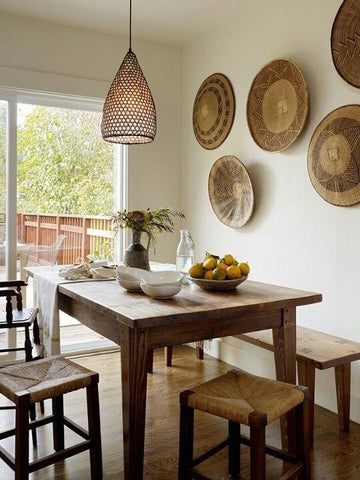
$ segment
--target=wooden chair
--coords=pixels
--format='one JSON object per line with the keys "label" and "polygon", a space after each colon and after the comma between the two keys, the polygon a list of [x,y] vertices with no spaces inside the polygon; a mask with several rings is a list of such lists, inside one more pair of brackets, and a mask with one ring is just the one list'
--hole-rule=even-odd
{"label": "wooden chair", "polygon": [[[24,328],[25,336],[24,345],[19,347],[8,347],[0,349],[0,353],[25,351],[25,362],[38,359],[43,357],[43,347],[40,342],[39,331],[37,320],[38,308],[33,308],[23,309],[21,287],[28,285],[23,280],[15,280],[13,281],[6,281],[0,282],[0,297],[6,297],[6,303],[5,312],[0,312],[0,329],[17,329]],[[30,418],[35,421],[36,415],[35,404],[30,410]],[[32,430],[33,446],[37,445],[36,431]],[[0,406],[0,410],[11,409],[14,407],[4,406]],[[31,326],[33,330],[33,343],[30,338],[30,330]],[[13,310],[12,299],[15,298],[16,308]],[[44,413],[44,405],[41,401],[40,406],[42,413]]]}
{"label": "wooden chair", "polygon": [[[222,449],[228,447],[228,466],[229,474],[239,479],[240,467],[240,444],[250,445],[250,480],[266,480],[266,468],[265,453],[292,464],[279,478],[279,480],[288,480],[297,478],[305,480],[310,480],[310,440],[308,424],[308,388],[293,385],[252,375],[240,370],[232,370],[226,374],[180,394],[180,422],[179,463],[178,480],[185,480],[198,479],[205,480],[211,480],[196,468],[201,463]],[[193,457],[194,410],[200,410],[227,419],[229,436],[222,442],[214,446],[196,458]],[[265,444],[265,427],[291,410],[294,411],[296,423],[295,439],[296,451],[292,454]],[[241,435],[240,424],[250,426],[250,438]]]}
{"label": "wooden chair", "polygon": [[[15,435],[15,456],[10,455],[4,448],[0,448],[0,456],[15,473],[15,480],[28,480],[30,472],[36,471],[79,453],[88,450],[90,455],[91,480],[102,480],[102,461],[98,385],[99,377],[97,373],[91,371],[60,356],[55,356],[35,361],[18,364],[0,369],[0,392],[15,404],[16,413],[15,428],[4,432],[0,433],[0,440],[10,437]],[[86,387],[88,427],[86,430],[64,416],[63,395]],[[53,428],[53,447],[56,452],[29,462],[29,431],[51,423]],[[29,421],[29,411],[34,404],[47,399],[52,399],[52,414],[38,420]],[[64,431],[65,425],[84,440],[74,445],[65,448]]]}
{"label": "wooden chair", "polygon": [[[0,353],[21,351],[25,351],[25,360],[29,361],[42,356],[42,347],[40,342],[38,325],[37,320],[38,309],[34,308],[23,309],[21,287],[28,285],[22,280],[13,280],[9,281],[4,281],[0,282],[0,297],[6,297],[6,303],[5,312],[0,312],[0,329],[11,329],[24,328],[25,336],[24,346],[11,348],[6,348],[0,349]],[[30,341],[30,328],[33,327],[33,343]],[[17,307],[13,308],[12,301],[14,297]],[[34,343],[35,349],[35,357],[33,354],[33,345]]]}

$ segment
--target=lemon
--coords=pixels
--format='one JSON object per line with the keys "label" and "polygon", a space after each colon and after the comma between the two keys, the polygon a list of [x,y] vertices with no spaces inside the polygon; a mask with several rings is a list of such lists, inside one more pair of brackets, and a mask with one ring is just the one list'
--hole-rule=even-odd
{"label": "lemon", "polygon": [[228,265],[229,266],[234,262],[234,258],[233,255],[229,254],[226,254],[224,257],[224,263]]}
{"label": "lemon", "polygon": [[213,270],[213,279],[216,280],[225,280],[226,278],[226,271],[223,269],[218,267]]}
{"label": "lemon", "polygon": [[209,258],[208,258],[203,262],[203,266],[205,269],[206,270],[212,270],[216,267],[217,263],[217,262],[216,258],[212,257]]}
{"label": "lemon", "polygon": [[248,275],[250,271],[250,267],[249,267],[248,263],[244,262],[241,262],[239,265],[239,267],[241,271],[242,275],[246,276]]}
{"label": "lemon", "polygon": [[208,252],[207,251],[204,259],[205,260],[209,258],[215,258],[217,261],[219,258],[219,256],[212,254]]}
{"label": "lemon", "polygon": [[202,278],[204,273],[204,268],[201,262],[196,264],[192,265],[189,270],[189,275],[193,278]]}
{"label": "lemon", "polygon": [[241,276],[241,271],[239,267],[235,265],[229,265],[226,270],[226,274],[227,278],[232,279],[240,278]]}
{"label": "lemon", "polygon": [[204,278],[209,280],[213,280],[213,270],[207,270],[205,273]]}
{"label": "lemon", "polygon": [[221,262],[216,265],[218,266],[216,267],[221,268],[225,270],[227,269],[228,265],[227,265],[223,262]]}

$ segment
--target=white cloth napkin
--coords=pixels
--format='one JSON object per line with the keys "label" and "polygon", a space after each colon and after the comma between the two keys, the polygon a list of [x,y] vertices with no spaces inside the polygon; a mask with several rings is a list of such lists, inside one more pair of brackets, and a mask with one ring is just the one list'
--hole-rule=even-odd
{"label": "white cloth napkin", "polygon": [[38,320],[40,330],[40,334],[44,347],[46,355],[56,355],[60,354],[60,334],[59,315],[57,289],[59,283],[65,283],[66,280],[60,278],[52,272],[42,272],[38,274],[34,274],[33,281],[34,305],[39,309]]}
{"label": "white cloth napkin", "polygon": [[115,269],[107,267],[107,262],[82,263],[75,265],[64,267],[59,270],[59,276],[66,279],[71,280],[75,280],[87,278],[102,279],[108,279],[115,278]]}

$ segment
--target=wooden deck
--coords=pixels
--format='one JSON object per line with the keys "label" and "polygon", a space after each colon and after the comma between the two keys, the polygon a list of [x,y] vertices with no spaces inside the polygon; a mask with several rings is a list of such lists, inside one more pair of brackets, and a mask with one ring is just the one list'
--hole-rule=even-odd
{"label": "wooden deck", "polygon": [[[203,362],[196,359],[193,348],[185,347],[175,347],[173,367],[165,367],[163,363],[163,351],[158,349],[155,353],[154,374],[148,376],[148,406],[146,420],[146,431],[144,477],[147,480],[176,480],[177,476],[179,392],[194,385],[210,379],[227,371],[231,366],[206,355]],[[103,452],[104,470],[104,480],[119,480],[123,479],[122,422],[119,405],[121,401],[120,360],[118,353],[108,353],[72,358],[77,362],[100,373],[100,394]],[[315,437],[313,455],[313,480],[360,480],[360,458],[359,451],[360,425],[351,422],[351,433],[339,433],[337,422],[337,415],[317,406],[315,412]],[[30,475],[30,480],[89,480],[88,454],[84,453]],[[198,414],[197,421],[196,440],[199,446],[205,446],[226,432],[225,423],[220,419]],[[66,414],[85,426],[86,415],[84,405],[85,398],[82,391],[68,394],[65,405]],[[226,460],[224,454],[218,454],[206,467],[206,472],[211,474],[215,480],[222,480],[226,479]],[[38,433],[39,445],[36,453],[31,449],[31,454],[36,455],[48,452],[51,445],[51,435],[46,426],[44,431]],[[275,480],[281,471],[281,464],[276,460],[270,459],[268,465],[268,480]],[[279,445],[279,429],[276,423],[270,427],[268,441]],[[13,474],[5,464],[0,462],[0,480],[13,480]],[[0,412],[0,423],[3,429],[11,424],[13,416],[12,412]],[[248,464],[247,451],[244,446],[243,465],[243,480],[248,479]],[[46,411],[50,409],[50,404],[46,402],[45,407]]]}

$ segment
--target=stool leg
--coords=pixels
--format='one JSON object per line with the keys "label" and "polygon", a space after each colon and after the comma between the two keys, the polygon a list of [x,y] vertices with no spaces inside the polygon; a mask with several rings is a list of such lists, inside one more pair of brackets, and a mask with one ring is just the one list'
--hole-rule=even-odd
{"label": "stool leg", "polygon": [[[32,404],[30,407],[29,412],[30,418],[33,422],[36,418],[36,409],[35,404]],[[37,436],[36,429],[34,428],[30,430],[32,431],[32,436],[33,446],[36,447],[37,445]]]}
{"label": "stool leg", "polygon": [[298,375],[298,382],[300,385],[308,387],[309,393],[309,417],[310,439],[310,444],[313,448],[314,436],[314,408],[315,386],[315,366],[314,366],[307,362],[297,361]]}
{"label": "stool leg", "polygon": [[64,449],[64,416],[63,401],[63,397],[64,396],[60,395],[52,399],[52,411],[54,416],[53,427],[53,438],[54,450],[57,451]]}
{"label": "stool leg", "polygon": [[229,443],[228,466],[228,471],[231,476],[236,477],[239,475],[240,471],[240,424],[230,421],[229,422],[228,427],[229,439]]}
{"label": "stool leg", "polygon": [[295,388],[301,389],[304,394],[304,401],[295,407],[296,429],[296,453],[297,457],[304,465],[304,471],[299,478],[302,480],[311,480],[311,473],[310,450],[311,446],[310,442],[311,436],[311,428],[309,420],[310,414],[310,395],[308,389],[298,386]]}
{"label": "stool leg", "polygon": [[350,426],[349,418],[350,414],[350,398],[351,376],[351,363],[347,363],[335,367],[335,375],[336,387],[337,399],[338,413],[339,427],[341,431],[349,432]]}
{"label": "stool leg", "polygon": [[29,406],[27,405],[23,406],[19,405],[16,408],[15,442],[15,480],[27,480],[29,475]]}
{"label": "stool leg", "polygon": [[255,411],[249,414],[250,438],[250,480],[262,480],[266,479],[265,437],[265,429],[267,422],[267,415],[260,412]]}
{"label": "stool leg", "polygon": [[98,389],[98,384],[96,383],[87,387],[87,404],[88,424],[89,438],[91,442],[91,446],[89,452],[90,456],[91,474],[91,480],[100,480],[103,478],[102,459],[101,433],[100,428],[99,400]]}
{"label": "stool leg", "polygon": [[[192,466],[193,458],[193,446],[194,424],[194,410],[183,403],[180,404],[180,426],[179,451],[178,480],[191,480],[191,475],[189,470]],[[180,397],[180,402],[182,402],[182,397],[186,395],[187,392],[183,392]]]}

